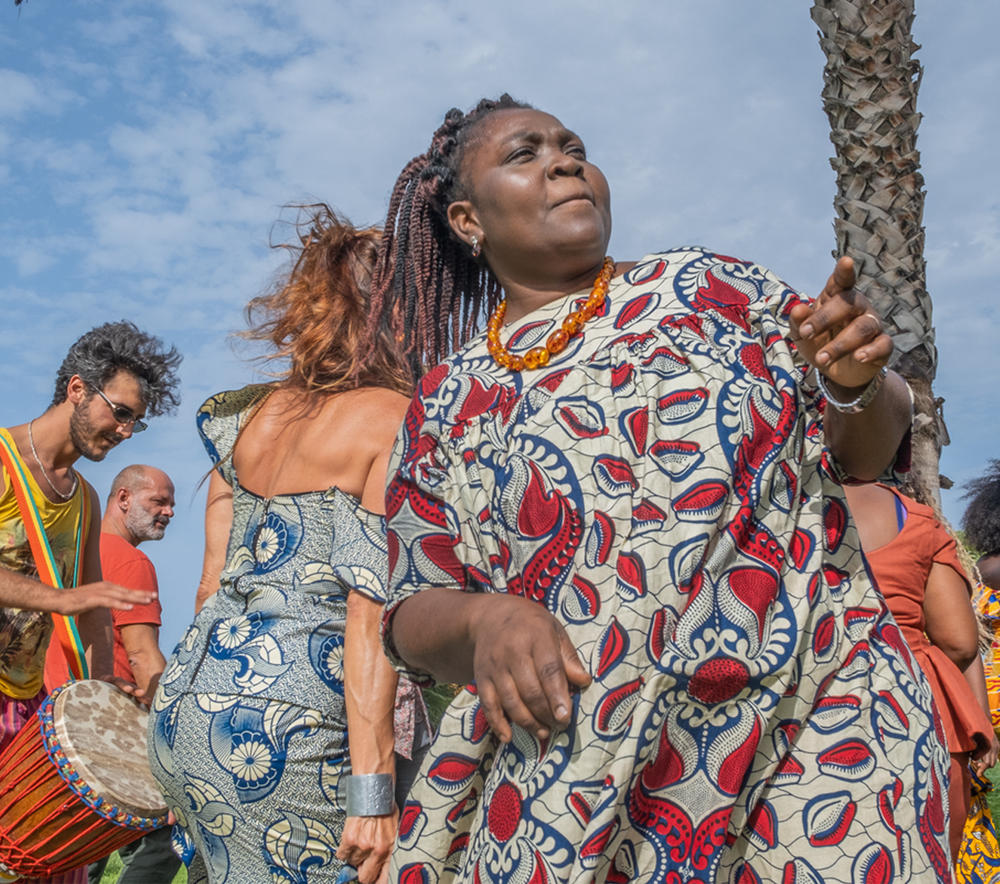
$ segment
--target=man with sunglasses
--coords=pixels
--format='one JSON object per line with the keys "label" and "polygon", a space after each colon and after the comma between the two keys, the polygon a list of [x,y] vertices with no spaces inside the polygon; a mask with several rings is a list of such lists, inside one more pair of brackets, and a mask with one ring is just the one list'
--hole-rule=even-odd
{"label": "man with sunglasses", "polygon": [[[2,432],[6,462],[0,470],[0,750],[35,712],[47,693],[43,683],[46,651],[53,633],[53,613],[73,617],[93,677],[113,677],[110,608],[126,610],[154,599],[152,592],[128,589],[102,580],[99,552],[101,513],[96,491],[74,470],[79,457],[100,462],[114,446],[147,427],[144,418],[173,410],[178,403],[176,371],[181,355],[126,320],[96,327],[73,343],[57,374],[53,401],[41,415]],[[55,588],[40,581],[35,552],[41,548],[66,589]],[[41,524],[45,537],[33,547],[29,539],[32,524]],[[65,672],[49,680],[65,681]]]}
{"label": "man with sunglasses", "polygon": [[[54,629],[53,614],[75,618],[75,627],[92,676],[116,681],[123,689],[143,693],[113,675],[112,633],[109,609],[127,610],[153,601],[154,592],[127,588],[102,580],[99,547],[101,528],[100,503],[94,490],[73,467],[79,457],[99,462],[119,443],[146,428],[145,417],[172,411],[178,403],[176,370],[181,356],[129,322],[122,321],[98,326],[80,337],[71,347],[58,372],[52,402],[40,416],[0,432],[4,458],[0,474],[0,750],[32,719],[46,696],[46,684],[66,682],[68,674],[62,654],[52,656],[63,663],[55,672],[46,669],[46,654]],[[76,884],[86,882],[86,867],[48,880]],[[38,578],[47,569],[56,574],[64,588],[52,587]]]}

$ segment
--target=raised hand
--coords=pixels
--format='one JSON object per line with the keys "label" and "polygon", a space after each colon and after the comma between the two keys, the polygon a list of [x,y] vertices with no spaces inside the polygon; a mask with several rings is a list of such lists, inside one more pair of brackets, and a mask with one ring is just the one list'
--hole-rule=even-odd
{"label": "raised hand", "polygon": [[889,335],[883,332],[881,319],[873,310],[867,298],[855,289],[856,275],[853,259],[841,257],[823,290],[813,304],[800,304],[793,308],[790,315],[792,337],[805,359],[841,388],[852,389],[864,387],[888,361],[894,346]]}
{"label": "raised hand", "polygon": [[522,598],[499,594],[487,594],[480,597],[481,602],[475,622],[473,667],[479,698],[489,725],[501,741],[508,742],[513,738],[511,722],[518,724],[544,740],[554,728],[566,727],[571,717],[570,686],[582,688],[590,684],[592,678],[582,664],[563,626],[542,606]]}

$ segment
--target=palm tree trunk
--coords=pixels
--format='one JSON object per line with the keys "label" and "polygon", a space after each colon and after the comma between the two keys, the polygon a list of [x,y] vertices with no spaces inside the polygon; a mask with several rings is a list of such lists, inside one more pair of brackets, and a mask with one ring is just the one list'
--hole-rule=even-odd
{"label": "palm tree trunk", "polygon": [[849,255],[856,261],[860,286],[881,314],[896,347],[891,365],[907,379],[915,395],[916,414],[911,478],[915,494],[925,500],[939,502],[939,448],[948,442],[939,400],[931,391],[937,362],[930,296],[926,289],[923,216],[924,192],[916,137],[921,118],[915,107],[922,68],[912,54],[919,48],[911,39],[915,0],[815,0],[810,14],[820,29],[819,40],[826,57],[822,95],[836,155],[830,162],[836,173],[835,221],[836,245],[834,256]]}

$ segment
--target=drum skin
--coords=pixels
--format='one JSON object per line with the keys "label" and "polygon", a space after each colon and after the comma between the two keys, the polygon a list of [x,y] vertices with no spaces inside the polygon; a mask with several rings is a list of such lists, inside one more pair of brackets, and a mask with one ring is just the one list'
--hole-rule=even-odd
{"label": "drum skin", "polygon": [[166,809],[149,772],[145,751],[146,711],[125,694],[105,682],[88,680],[73,682],[51,693],[35,719],[21,730],[0,756],[0,881],[15,876],[48,877],[83,866],[104,856],[166,823]]}

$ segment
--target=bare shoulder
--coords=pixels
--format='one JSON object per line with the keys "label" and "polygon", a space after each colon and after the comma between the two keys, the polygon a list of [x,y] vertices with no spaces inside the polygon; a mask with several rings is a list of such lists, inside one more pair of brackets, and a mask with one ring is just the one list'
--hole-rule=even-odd
{"label": "bare shoulder", "polygon": [[378,443],[388,441],[390,445],[394,440],[408,408],[410,399],[401,393],[384,388],[366,387],[345,394],[345,416],[352,427],[363,430],[376,447],[383,447]]}

